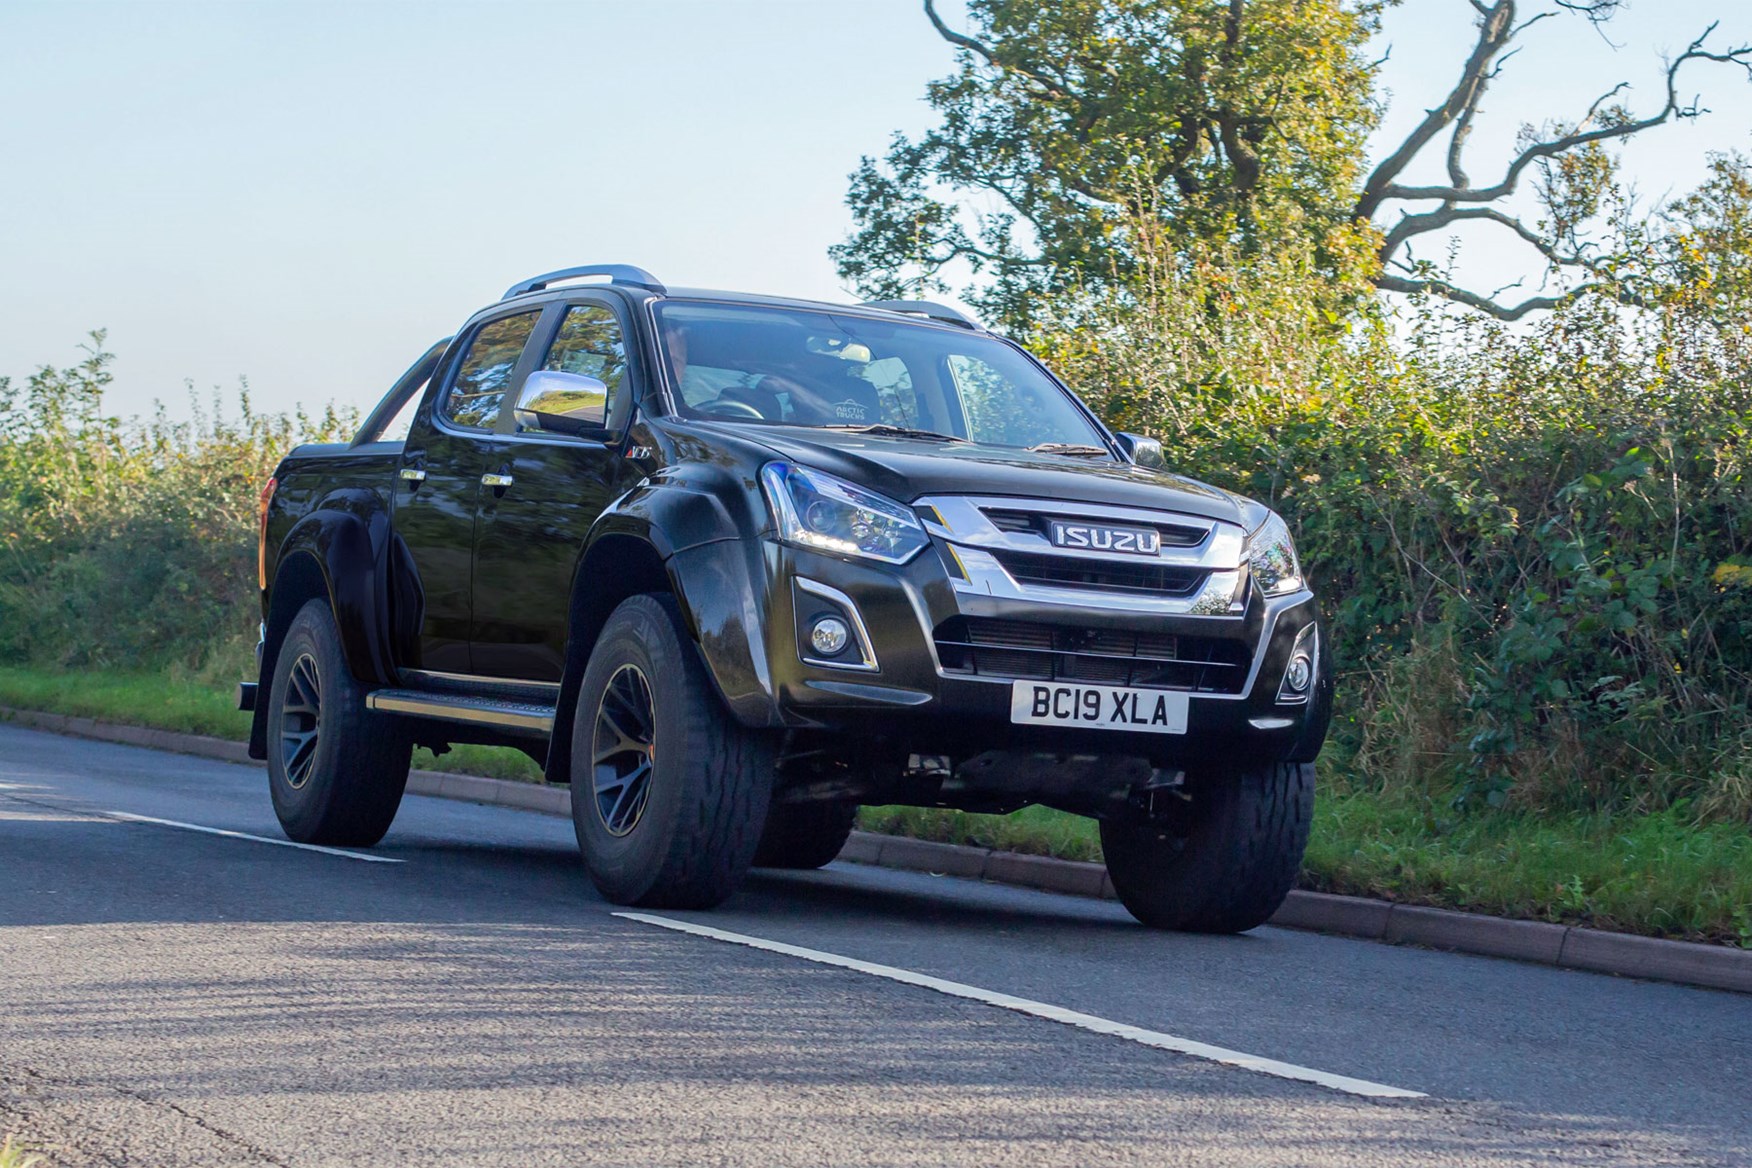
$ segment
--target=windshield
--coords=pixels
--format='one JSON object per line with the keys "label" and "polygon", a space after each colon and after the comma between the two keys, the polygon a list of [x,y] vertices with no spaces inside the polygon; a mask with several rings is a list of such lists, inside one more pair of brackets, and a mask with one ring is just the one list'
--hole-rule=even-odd
{"label": "windshield", "polygon": [[738,422],[906,431],[999,446],[1076,448],[1077,454],[1106,455],[1105,440],[1074,401],[1022,353],[993,337],[972,332],[816,310],[666,300],[657,307],[665,356],[684,416]]}

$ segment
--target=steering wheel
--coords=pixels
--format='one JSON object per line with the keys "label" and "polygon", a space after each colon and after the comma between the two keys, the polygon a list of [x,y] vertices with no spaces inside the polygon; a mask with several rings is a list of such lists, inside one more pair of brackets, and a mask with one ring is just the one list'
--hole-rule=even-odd
{"label": "steering wheel", "polygon": [[731,417],[741,417],[756,420],[767,420],[764,414],[752,405],[737,400],[720,398],[694,407],[700,413],[721,415]]}

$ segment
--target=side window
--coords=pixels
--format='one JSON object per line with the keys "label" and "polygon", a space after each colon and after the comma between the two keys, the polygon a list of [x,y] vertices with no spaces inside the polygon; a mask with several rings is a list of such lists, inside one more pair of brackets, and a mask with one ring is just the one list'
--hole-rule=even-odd
{"label": "side window", "polygon": [[515,366],[539,316],[537,311],[498,319],[483,326],[473,338],[441,407],[443,417],[456,426],[490,431],[499,417],[504,395]]}
{"label": "side window", "polygon": [[[592,426],[606,426],[609,403],[619,390],[626,374],[627,363],[622,326],[612,310],[602,305],[588,304],[569,307],[539,372],[526,381],[517,404],[517,427],[520,432],[543,429],[536,415],[565,418]],[[560,374],[566,376],[550,377],[541,374]]]}

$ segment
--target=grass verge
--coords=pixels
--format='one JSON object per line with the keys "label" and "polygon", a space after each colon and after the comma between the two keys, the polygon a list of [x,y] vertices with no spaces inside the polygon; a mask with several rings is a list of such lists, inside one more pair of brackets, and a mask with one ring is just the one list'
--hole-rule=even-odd
{"label": "grass verge", "polygon": [[[241,741],[247,739],[252,715],[236,710],[234,692],[190,679],[173,676],[117,672],[56,671],[0,665],[0,706],[65,714]],[[422,749],[415,752],[414,767],[501,778],[540,782],[542,769],[518,750],[461,745],[440,757]]]}
{"label": "grass verge", "polygon": [[[1752,830],[1732,825],[1697,825],[1683,808],[1638,815],[1580,814],[1537,816],[1490,811],[1463,816],[1428,798],[1351,786],[1341,777],[1322,789],[1301,883],[1312,889],[1653,935],[1752,946]],[[241,740],[248,732],[248,716],[232,709],[231,694],[192,680],[144,674],[64,672],[0,666],[0,705],[57,712]],[[864,808],[859,823],[868,830],[1079,860],[1101,859],[1095,823],[1037,806],[1006,817],[907,807]],[[414,765],[493,777],[539,781],[539,767],[518,751],[460,746],[440,759],[418,751]]]}
{"label": "grass verge", "polygon": [[[1732,825],[1697,825],[1682,808],[1648,814],[1535,816],[1490,811],[1464,816],[1411,797],[1345,789],[1342,781],[1321,792],[1299,886],[1315,890],[1535,920],[1752,948],[1752,832]],[[864,808],[859,823],[870,830],[933,840],[1084,860],[1101,860],[1096,823],[1036,806],[1007,817],[905,807]]]}
{"label": "grass verge", "polygon": [[16,1137],[9,1134],[0,1143],[0,1168],[37,1168],[48,1163],[47,1159],[26,1146],[16,1142]]}

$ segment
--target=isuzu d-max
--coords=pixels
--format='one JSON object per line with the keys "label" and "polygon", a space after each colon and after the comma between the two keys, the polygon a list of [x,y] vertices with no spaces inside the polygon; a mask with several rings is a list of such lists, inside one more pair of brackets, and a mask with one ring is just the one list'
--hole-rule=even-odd
{"label": "isuzu d-max", "polygon": [[1315,604],[1284,521],[1265,506],[1168,471],[1158,442],[1113,431],[1025,350],[945,306],[913,301],[842,305],[667,287],[638,267],[597,264],[526,279],[424,355],[390,391],[350,443],[299,446],[280,465],[261,496],[261,669],[241,693],[283,830],[297,841],[368,847],[387,832],[403,793],[413,747],[481,743],[521,748],[571,791],[577,839],[593,882],[613,903],[705,908],[728,897],[751,866],[818,867],[837,855],[860,804],[907,804],[1004,813],[1037,803],[1095,819],[1118,898],[1147,925],[1234,932],[1267,920],[1291,887],[1306,841],[1332,685]]}

